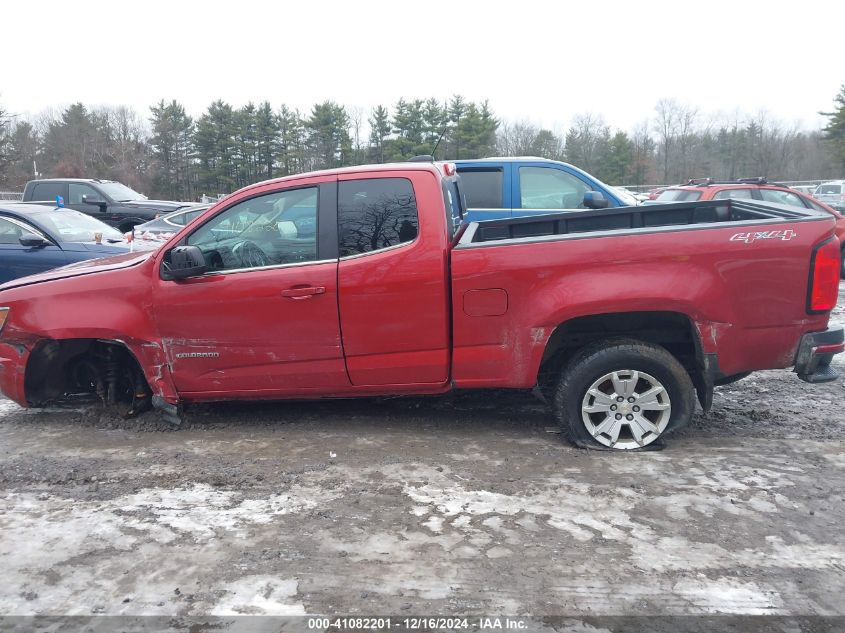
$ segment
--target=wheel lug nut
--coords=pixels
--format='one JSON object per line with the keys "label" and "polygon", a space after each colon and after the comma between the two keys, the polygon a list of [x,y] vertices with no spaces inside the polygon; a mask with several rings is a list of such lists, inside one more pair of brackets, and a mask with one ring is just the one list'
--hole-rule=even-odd
{"label": "wheel lug nut", "polygon": [[617,409],[617,405],[611,405],[610,409],[613,411],[615,411]]}
{"label": "wheel lug nut", "polygon": [[615,415],[615,419],[617,420],[621,420],[622,419],[622,415],[618,413]]}
{"label": "wheel lug nut", "polygon": [[634,416],[632,414],[628,414],[627,416],[626,414],[626,419],[630,421],[634,419]]}
{"label": "wheel lug nut", "polygon": [[629,397],[628,400],[628,402],[633,403],[635,400],[635,398],[633,397]]}
{"label": "wheel lug nut", "polygon": [[634,412],[639,412],[640,410],[641,409],[637,406],[634,406],[633,409]]}
{"label": "wheel lug nut", "polygon": [[622,402],[624,401],[624,397],[620,396],[616,398],[618,402]]}

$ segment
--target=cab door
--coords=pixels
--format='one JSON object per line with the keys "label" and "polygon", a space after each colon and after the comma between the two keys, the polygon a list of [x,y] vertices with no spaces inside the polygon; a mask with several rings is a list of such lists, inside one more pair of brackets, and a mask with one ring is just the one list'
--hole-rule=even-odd
{"label": "cab door", "polygon": [[177,391],[190,398],[248,395],[281,396],[340,391],[349,386],[342,352],[337,300],[336,181],[322,176],[245,192],[185,236],[179,243],[199,247],[210,269],[204,275],[180,281],[158,280],[154,293],[155,317]]}
{"label": "cab door", "polygon": [[446,213],[441,182],[432,171],[391,171],[388,177],[362,178],[357,174],[340,175],[338,186],[338,229],[339,251],[338,287],[343,343],[349,377],[354,386],[410,385],[415,384],[441,385],[448,380],[450,355]]}

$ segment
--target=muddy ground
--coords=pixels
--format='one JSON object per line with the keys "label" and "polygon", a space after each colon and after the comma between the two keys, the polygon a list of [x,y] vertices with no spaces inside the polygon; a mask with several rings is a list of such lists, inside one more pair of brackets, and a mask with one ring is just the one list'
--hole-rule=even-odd
{"label": "muddy ground", "polygon": [[[563,442],[543,404],[524,393],[488,392],[437,398],[211,406],[194,409],[183,427],[176,430],[153,414],[130,422],[102,415],[98,408],[28,411],[0,400],[0,614],[156,614],[173,616],[251,614],[509,614],[556,615],[692,614],[845,615],[845,408],[845,377],[827,385],[807,386],[788,371],[770,371],[718,390],[713,409],[671,440],[666,450],[631,454],[582,451]],[[833,318],[845,322],[842,307]]]}

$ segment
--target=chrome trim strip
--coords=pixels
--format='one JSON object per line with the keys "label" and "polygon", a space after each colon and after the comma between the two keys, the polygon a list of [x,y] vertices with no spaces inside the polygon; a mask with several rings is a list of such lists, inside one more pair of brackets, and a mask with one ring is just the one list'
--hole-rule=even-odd
{"label": "chrome trim strip", "polygon": [[416,238],[410,242],[405,242],[387,247],[353,255],[351,255],[340,257],[340,261],[344,261],[363,257],[379,253],[398,249],[404,247],[410,246],[418,242],[418,238]]}
{"label": "chrome trim strip", "polygon": [[220,271],[214,271],[205,273],[202,277],[209,276],[216,276],[237,273],[289,268],[337,262],[337,259],[328,259],[324,260],[317,260],[305,262],[299,262],[258,267],[231,269]]}
{"label": "chrome trim strip", "polygon": [[474,221],[461,237],[456,249],[482,248],[500,245],[538,243],[631,235],[641,235],[655,233],[701,230],[763,225],[768,224],[795,223],[828,220],[818,215],[810,217],[784,219],[766,218],[744,221],[707,223],[691,225],[673,225],[661,227],[648,227],[619,229],[568,234],[561,234],[504,239],[473,243],[471,239],[479,224]]}

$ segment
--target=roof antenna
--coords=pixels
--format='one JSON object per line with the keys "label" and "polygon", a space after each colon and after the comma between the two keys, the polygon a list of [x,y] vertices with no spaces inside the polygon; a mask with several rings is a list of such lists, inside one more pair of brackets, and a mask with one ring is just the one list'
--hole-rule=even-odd
{"label": "roof antenna", "polygon": [[448,128],[448,122],[444,127],[431,153],[431,154],[433,158],[435,154],[440,142],[441,142]]}

